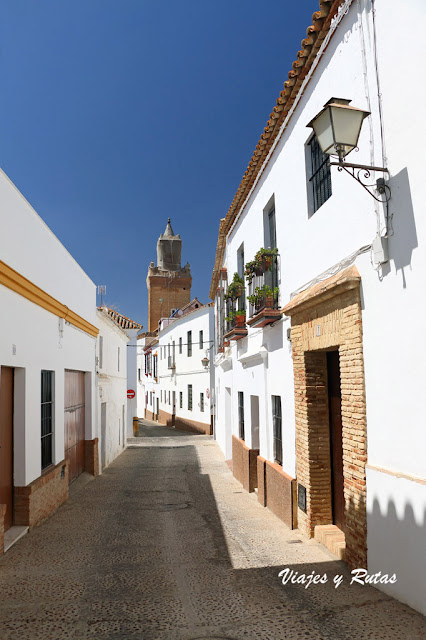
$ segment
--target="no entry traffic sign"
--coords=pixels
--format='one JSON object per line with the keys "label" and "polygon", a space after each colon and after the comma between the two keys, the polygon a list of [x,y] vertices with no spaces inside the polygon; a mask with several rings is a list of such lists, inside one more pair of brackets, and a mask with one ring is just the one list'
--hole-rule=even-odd
{"label": "no entry traffic sign", "polygon": [[135,391],[131,389],[128,389],[127,392],[127,398],[129,399],[133,399],[135,396]]}

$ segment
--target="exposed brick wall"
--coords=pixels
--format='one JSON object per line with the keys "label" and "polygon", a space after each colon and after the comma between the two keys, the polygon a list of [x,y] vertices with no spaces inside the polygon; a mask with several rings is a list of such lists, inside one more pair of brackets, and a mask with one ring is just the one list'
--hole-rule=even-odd
{"label": "exposed brick wall", "polygon": [[298,509],[299,528],[307,535],[313,536],[315,525],[331,523],[330,451],[326,356],[323,350],[338,348],[340,361],[343,450],[343,466],[345,511],[346,562],[352,567],[366,567],[366,486],[365,467],[367,456],[366,408],[362,337],[362,322],[358,271],[353,267],[312,288],[312,293],[308,290],[301,294],[299,307],[296,299],[286,307],[286,313],[292,317],[292,339],[295,393],[297,481],[307,488],[307,512]]}
{"label": "exposed brick wall", "polygon": [[265,465],[265,486],[264,490],[265,498],[265,505],[291,529],[297,527],[297,516],[295,507],[296,501],[296,480],[284,472],[281,466],[266,460]]}
{"label": "exposed brick wall", "polygon": [[0,504],[0,556],[4,554],[4,518],[6,513],[7,505],[5,504]]}
{"label": "exposed brick wall", "polygon": [[244,441],[233,435],[232,438],[232,459],[233,475],[243,486],[248,492],[253,492],[257,485],[257,458],[259,453],[259,449],[252,449],[248,448]]}
{"label": "exposed brick wall", "polygon": [[46,472],[29,485],[24,487],[14,487],[14,524],[32,528],[42,522],[52,514],[62,504],[68,499],[68,462],[63,461],[56,466]]}
{"label": "exposed brick wall", "polygon": [[177,429],[194,433],[210,435],[211,433],[211,424],[203,423],[187,419],[176,415],[173,420],[173,415],[160,409],[159,418],[159,423],[170,427],[174,427]]}
{"label": "exposed brick wall", "polygon": [[98,438],[93,439],[85,441],[85,471],[95,476],[99,475],[99,465],[98,442]]}
{"label": "exposed brick wall", "polygon": [[[148,297],[148,331],[154,331],[158,326],[158,322],[161,317],[169,317],[171,309],[181,308],[191,301],[191,287],[192,277],[186,270],[182,270],[181,274],[177,273],[172,280],[168,271],[161,274],[148,273],[147,279]],[[163,303],[159,302],[161,298],[165,301]]]}

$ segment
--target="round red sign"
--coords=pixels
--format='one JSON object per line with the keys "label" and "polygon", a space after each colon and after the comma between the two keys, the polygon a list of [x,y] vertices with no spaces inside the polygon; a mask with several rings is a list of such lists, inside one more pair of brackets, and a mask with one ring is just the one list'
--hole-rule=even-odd
{"label": "round red sign", "polygon": [[135,396],[135,391],[131,389],[127,390],[127,398],[129,399],[133,399]]}

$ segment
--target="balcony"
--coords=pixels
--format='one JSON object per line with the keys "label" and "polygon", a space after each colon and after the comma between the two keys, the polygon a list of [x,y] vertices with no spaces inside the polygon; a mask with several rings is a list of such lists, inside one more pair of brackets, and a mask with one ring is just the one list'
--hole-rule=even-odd
{"label": "balcony", "polygon": [[233,298],[227,298],[226,309],[227,317],[225,318],[224,341],[236,341],[245,337],[249,333],[246,326],[245,295],[244,289],[242,290],[240,296]]}
{"label": "balcony", "polygon": [[279,256],[276,251],[272,251],[263,250],[263,253],[258,253],[254,261],[245,266],[251,265],[250,273],[246,273],[249,284],[249,293],[248,297],[249,305],[249,318],[247,321],[247,325],[253,328],[261,328],[273,323],[280,319],[282,313],[279,308],[278,267]]}

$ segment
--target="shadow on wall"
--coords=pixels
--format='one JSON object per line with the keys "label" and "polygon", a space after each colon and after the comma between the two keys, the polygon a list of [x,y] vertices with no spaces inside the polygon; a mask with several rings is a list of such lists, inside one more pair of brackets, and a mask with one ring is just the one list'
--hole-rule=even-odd
{"label": "shadow on wall", "polygon": [[[401,172],[391,177],[390,184],[392,191],[392,195],[389,212],[391,217],[390,225],[389,250],[390,261],[394,261],[396,272],[401,271],[403,287],[405,289],[407,285],[404,268],[411,267],[412,256],[413,252],[418,246],[418,242],[414,211],[412,202],[410,185],[407,168],[404,168]],[[386,276],[390,271],[389,265],[387,271],[383,271]]]}
{"label": "shadow on wall", "polygon": [[426,508],[422,515],[422,522],[416,517],[412,504],[405,504],[404,513],[399,513],[393,500],[388,501],[386,508],[381,508],[379,501],[376,497],[367,512],[368,550],[368,559],[369,571],[374,572],[381,570],[383,573],[396,574],[398,580],[395,584],[379,586],[381,590],[388,594],[406,602],[426,615]]}

